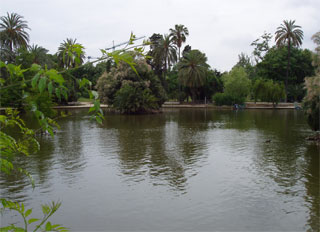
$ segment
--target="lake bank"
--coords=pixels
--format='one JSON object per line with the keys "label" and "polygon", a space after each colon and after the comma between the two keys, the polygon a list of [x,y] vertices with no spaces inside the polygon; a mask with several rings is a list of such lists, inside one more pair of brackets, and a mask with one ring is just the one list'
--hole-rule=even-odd
{"label": "lake bank", "polygon": [[[272,103],[264,102],[256,102],[258,103],[250,102],[246,102],[245,104],[245,108],[243,109],[295,109],[296,107],[297,106],[301,108],[301,103],[279,103],[277,106],[273,107]],[[162,106],[162,108],[203,108],[224,109],[233,109],[233,106],[216,106],[212,104],[197,104],[187,103],[181,104],[178,102],[165,102]],[[93,106],[94,105],[88,102],[72,102],[68,104],[70,105],[60,106],[56,106],[53,108],[58,109],[69,109],[76,108],[74,109],[85,108],[89,108]],[[108,108],[108,105],[104,104],[101,104],[100,107],[103,108]]]}

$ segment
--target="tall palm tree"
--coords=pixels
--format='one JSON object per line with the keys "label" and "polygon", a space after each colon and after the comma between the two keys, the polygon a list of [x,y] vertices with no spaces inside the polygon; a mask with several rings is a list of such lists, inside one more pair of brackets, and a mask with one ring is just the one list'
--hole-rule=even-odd
{"label": "tall palm tree", "polygon": [[177,60],[176,47],[173,43],[172,38],[168,35],[161,35],[161,37],[157,39],[153,45],[152,46],[153,50],[151,54],[153,57],[153,61],[157,67],[161,67],[161,72],[160,77],[162,84],[165,89],[167,89],[166,76],[167,71],[169,70],[171,65],[175,63]]}
{"label": "tall palm tree", "polygon": [[172,38],[174,42],[178,48],[178,56],[180,62],[180,50],[183,42],[184,43],[186,40],[186,36],[190,35],[189,34],[188,28],[181,24],[179,25],[175,25],[175,27],[174,29],[170,29],[170,35]]}
{"label": "tall palm tree", "polygon": [[23,20],[23,17],[15,13],[10,13],[12,14],[7,13],[7,16],[2,16],[0,19],[0,42],[1,48],[5,47],[11,51],[12,51],[17,48],[24,47],[26,47],[29,41],[29,35],[26,31],[26,29],[30,29],[27,24],[27,21]]}
{"label": "tall palm tree", "polygon": [[32,44],[34,45],[28,47],[30,48],[28,49],[33,58],[32,62],[40,65],[45,64],[47,60],[47,56],[48,50],[40,46]]}
{"label": "tall palm tree", "polygon": [[203,53],[198,50],[192,50],[186,54],[181,60],[178,64],[178,68],[179,72],[178,74],[179,80],[183,85],[188,87],[191,89],[193,101],[195,100],[197,88],[204,85],[209,66],[206,62],[207,62],[207,58],[204,53]]}
{"label": "tall palm tree", "polygon": [[282,46],[284,45],[288,47],[288,54],[287,59],[288,57],[286,75],[285,84],[286,98],[287,96],[288,80],[290,65],[291,46],[295,46],[298,47],[302,44],[303,36],[303,31],[299,28],[301,28],[301,26],[295,25],[295,20],[292,21],[284,20],[282,24],[278,27],[276,32],[275,33],[275,39],[277,46]]}
{"label": "tall palm tree", "polygon": [[176,51],[176,47],[173,42],[172,38],[168,35],[164,35],[160,40],[158,45],[155,49],[155,58],[161,62],[162,62],[162,65],[165,72],[170,68],[171,64],[174,64],[177,60]]}
{"label": "tall palm tree", "polygon": [[63,68],[72,68],[83,63],[85,58],[84,47],[80,44],[76,42],[76,39],[67,38],[67,39],[62,42],[59,47],[57,54],[59,62],[59,66]]}

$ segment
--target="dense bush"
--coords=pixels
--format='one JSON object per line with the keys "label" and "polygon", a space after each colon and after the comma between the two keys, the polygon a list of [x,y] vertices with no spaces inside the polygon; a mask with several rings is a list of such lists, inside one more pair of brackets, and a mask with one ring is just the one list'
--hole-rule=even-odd
{"label": "dense bush", "polygon": [[229,95],[228,95],[225,93],[215,93],[217,94],[213,95],[212,100],[215,104],[215,105],[219,106],[226,105],[232,105],[233,103],[233,98]]}
{"label": "dense bush", "polygon": [[285,98],[285,89],[283,84],[280,84],[271,80],[269,80],[257,79],[253,85],[252,88],[252,94],[255,101],[259,100],[267,102],[272,102],[275,106],[280,100]]}
{"label": "dense bush", "polygon": [[112,106],[122,112],[127,113],[142,113],[151,111],[155,109],[159,109],[165,100],[166,96],[165,92],[158,78],[151,69],[144,59],[135,57],[136,68],[137,73],[127,64],[121,61],[117,66],[112,68],[110,72],[106,72],[98,79],[96,87],[98,91],[101,101],[102,102]]}
{"label": "dense bush", "polygon": [[152,93],[151,90],[147,88],[135,87],[134,86],[127,83],[118,91],[116,93],[113,106],[116,109],[123,113],[147,112],[154,109],[159,109],[158,100]]}

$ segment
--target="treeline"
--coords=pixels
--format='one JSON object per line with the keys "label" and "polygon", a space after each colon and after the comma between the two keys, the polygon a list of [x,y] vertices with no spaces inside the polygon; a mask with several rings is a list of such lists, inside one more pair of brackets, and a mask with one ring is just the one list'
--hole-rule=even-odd
{"label": "treeline", "polygon": [[[189,32],[187,27],[183,25],[176,25],[168,30],[168,34],[154,33],[144,45],[128,52],[128,62],[101,61],[94,64],[89,62],[85,63],[85,47],[74,39],[66,39],[60,44],[55,54],[49,54],[48,50],[38,45],[30,45],[27,22],[19,15],[13,13],[6,16],[1,17],[0,32],[1,51],[0,59],[6,63],[18,66],[22,69],[30,68],[34,63],[48,69],[54,69],[63,73],[68,99],[53,99],[48,96],[37,96],[43,101],[47,101],[48,105],[54,103],[63,104],[69,101],[76,101],[80,97],[87,97],[87,91],[81,90],[79,83],[84,78],[90,82],[92,89],[98,90],[101,100],[122,111],[131,113],[148,111],[148,109],[158,109],[165,100],[184,102],[202,103],[211,101],[218,105],[242,104],[246,101],[266,101],[276,104],[280,101],[301,102],[307,93],[303,83],[306,77],[314,76],[317,70],[316,55],[319,51],[313,52],[307,49],[301,49],[303,34],[300,26],[296,25],[294,21],[284,21],[277,29],[274,35],[276,45],[270,46],[273,35],[265,32],[262,36],[251,43],[253,50],[250,56],[243,53],[239,54],[239,60],[230,71],[222,72],[208,65],[205,53],[196,49],[186,43]],[[8,88],[1,91],[1,106],[18,106],[22,104],[24,86],[19,86],[13,90]],[[4,86],[16,81],[9,78],[9,71],[1,68],[1,85]],[[30,70],[23,74],[25,79],[31,79],[34,74]],[[314,34],[314,41],[318,43],[319,34]],[[143,49],[148,51],[143,55]]]}

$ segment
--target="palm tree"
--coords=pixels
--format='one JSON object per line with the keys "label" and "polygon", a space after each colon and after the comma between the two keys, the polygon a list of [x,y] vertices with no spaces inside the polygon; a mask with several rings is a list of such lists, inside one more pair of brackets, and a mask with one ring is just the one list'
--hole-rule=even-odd
{"label": "palm tree", "polygon": [[174,42],[178,48],[178,52],[179,62],[180,60],[180,50],[183,42],[184,43],[186,40],[186,36],[190,35],[189,34],[188,28],[181,24],[179,25],[175,25],[175,29],[170,29],[170,35],[172,38]]}
{"label": "palm tree", "polygon": [[84,54],[84,47],[80,44],[76,42],[76,39],[67,38],[67,39],[62,42],[59,47],[57,54],[59,62],[59,66],[63,68],[72,68],[83,63],[85,57]]}
{"label": "palm tree", "polygon": [[176,51],[176,47],[173,43],[172,38],[168,35],[161,35],[161,37],[157,39],[153,45],[152,44],[153,52],[152,50],[153,61],[157,67],[161,67],[161,78],[162,84],[166,90],[166,88],[167,88],[165,79],[167,71],[168,70],[169,70],[171,65],[175,63],[177,60]]}
{"label": "palm tree", "polygon": [[209,66],[206,62],[207,62],[207,59],[204,53],[203,53],[198,50],[191,50],[190,52],[186,53],[186,54],[181,60],[178,64],[178,68],[179,72],[178,74],[179,80],[183,85],[188,87],[191,89],[193,101],[195,100],[197,88],[204,85]]}
{"label": "palm tree", "polygon": [[177,60],[176,51],[176,47],[173,42],[172,38],[168,35],[164,35],[160,40],[158,45],[155,49],[155,58],[161,62],[164,70],[165,72],[170,68],[171,64],[174,64]]}
{"label": "palm tree", "polygon": [[29,34],[24,30],[28,29],[30,30],[30,29],[27,25],[27,21],[23,20],[23,17],[15,13],[10,13],[12,14],[7,13],[7,16],[2,16],[0,19],[0,42],[1,48],[6,48],[10,50],[12,52],[14,49],[22,47],[26,47],[29,41]]}
{"label": "palm tree", "polygon": [[47,56],[48,50],[40,46],[32,44],[34,45],[28,47],[30,48],[28,49],[33,58],[32,62],[40,65],[45,64],[47,60]]}
{"label": "palm tree", "polygon": [[286,98],[287,98],[288,79],[290,66],[290,60],[291,46],[295,46],[299,47],[302,43],[303,37],[303,31],[299,28],[301,28],[301,26],[295,25],[295,20],[292,21],[284,20],[282,24],[278,27],[276,32],[275,33],[275,40],[278,47],[281,46],[286,45],[288,48],[288,54],[287,58],[288,58],[286,74],[285,84]]}

